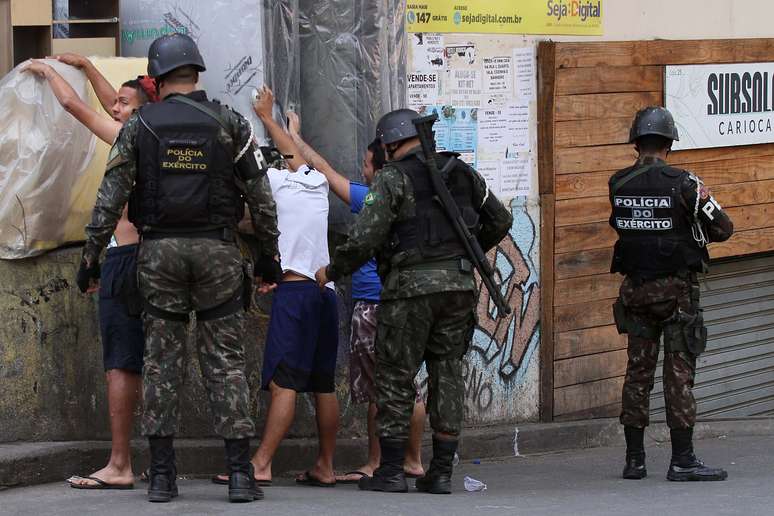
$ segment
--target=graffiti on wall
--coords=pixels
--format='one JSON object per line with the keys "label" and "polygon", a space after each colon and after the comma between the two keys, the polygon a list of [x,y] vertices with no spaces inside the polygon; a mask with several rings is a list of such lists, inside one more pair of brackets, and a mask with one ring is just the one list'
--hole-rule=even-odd
{"label": "graffiti on wall", "polygon": [[509,411],[510,393],[523,382],[539,342],[540,288],[537,269],[532,256],[537,244],[536,225],[526,205],[513,201],[514,225],[508,236],[488,254],[505,298],[514,311],[505,318],[495,318],[496,310],[486,289],[480,281],[477,306],[478,324],[471,347],[464,364],[466,407],[466,419],[482,421],[510,416]]}

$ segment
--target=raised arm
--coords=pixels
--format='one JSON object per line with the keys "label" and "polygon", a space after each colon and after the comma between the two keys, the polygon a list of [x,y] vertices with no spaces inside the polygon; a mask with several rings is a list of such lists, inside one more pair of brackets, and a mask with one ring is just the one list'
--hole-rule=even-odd
{"label": "raised arm", "polygon": [[106,118],[86,104],[64,78],[49,65],[40,61],[32,60],[22,71],[31,72],[47,80],[54,94],[64,109],[71,114],[99,138],[111,146],[116,139],[122,127],[120,122]]}
{"label": "raised arm", "polygon": [[336,170],[321,156],[310,146],[303,140],[300,134],[300,120],[297,114],[291,111],[287,112],[288,122],[288,131],[291,138],[299,150],[301,155],[311,167],[319,171],[326,177],[333,192],[345,203],[350,204],[350,181]]}
{"label": "raised arm", "polygon": [[259,92],[259,96],[253,106],[255,112],[263,124],[277,148],[282,154],[292,156],[291,158],[287,158],[287,163],[291,170],[295,171],[303,165],[307,164],[293,140],[280,124],[275,121],[272,115],[274,101],[274,97],[272,91],[267,86],[263,86]]}
{"label": "raised arm", "polygon": [[102,106],[106,113],[111,114],[111,110],[117,98],[117,92],[102,74],[97,69],[89,59],[78,54],[72,53],[64,53],[51,56],[51,58],[80,69],[85,73],[93,88]]}

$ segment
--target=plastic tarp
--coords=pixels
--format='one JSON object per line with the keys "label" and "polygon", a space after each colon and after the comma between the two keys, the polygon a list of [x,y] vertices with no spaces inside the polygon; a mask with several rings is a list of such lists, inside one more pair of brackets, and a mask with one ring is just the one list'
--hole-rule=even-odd
{"label": "plastic tarp", "polygon": [[[405,78],[406,48],[404,22],[405,2],[401,0],[296,0],[298,5],[301,87],[300,97],[303,137],[339,171],[353,180],[361,180],[361,164],[367,145],[373,140],[375,124],[384,113],[405,105]],[[331,202],[331,228],[336,232],[343,231],[343,226],[351,217],[349,207],[340,202]],[[272,63],[276,67],[282,63]]]}
{"label": "plastic tarp", "polygon": [[153,40],[163,35],[178,32],[191,36],[197,43],[207,68],[200,76],[200,84],[209,96],[229,106],[249,119],[259,140],[263,138],[263,128],[252,110],[252,94],[264,81],[264,40],[262,0],[211,0],[206,2],[198,0],[121,0],[120,15],[122,27],[122,52],[123,56],[147,57],[148,49]]}
{"label": "plastic tarp", "polygon": [[[0,259],[11,259],[31,257],[66,244],[84,240],[84,226],[89,222],[97,191],[103,177],[109,146],[97,138],[62,108],[45,81],[28,73],[20,73],[17,68],[0,80],[0,160]],[[144,73],[148,63],[145,59],[91,58],[92,62],[116,89],[125,81]],[[55,61],[45,61],[54,67],[92,108],[106,116],[82,71]]]}
{"label": "plastic tarp", "polygon": [[[67,241],[66,223],[78,192],[76,186],[79,178],[92,159],[96,137],[62,108],[46,83],[33,74],[20,71],[21,64],[0,80],[0,157],[0,258],[10,259],[34,256]],[[72,67],[49,60],[50,64],[68,81],[83,99],[87,96],[87,82],[84,74]]]}

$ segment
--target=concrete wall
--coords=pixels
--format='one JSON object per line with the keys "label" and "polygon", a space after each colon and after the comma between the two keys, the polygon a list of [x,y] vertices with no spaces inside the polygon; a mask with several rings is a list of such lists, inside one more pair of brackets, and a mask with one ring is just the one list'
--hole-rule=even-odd
{"label": "concrete wall", "polygon": [[[34,259],[14,261],[0,261],[0,384],[0,442],[109,439],[108,414],[95,296],[82,295],[73,282],[81,252],[80,247],[56,251]],[[195,348],[189,341],[187,377],[181,402],[181,437],[212,436],[209,410],[195,357]],[[252,387],[254,417],[261,428],[265,418],[267,394],[259,390],[261,365],[269,305],[249,317],[246,344],[249,380]],[[363,435],[362,407],[350,406],[346,362],[342,355],[337,376],[337,383],[342,404],[342,436]],[[314,435],[313,406],[309,398],[301,396],[298,402],[297,420],[290,433],[296,436]]]}

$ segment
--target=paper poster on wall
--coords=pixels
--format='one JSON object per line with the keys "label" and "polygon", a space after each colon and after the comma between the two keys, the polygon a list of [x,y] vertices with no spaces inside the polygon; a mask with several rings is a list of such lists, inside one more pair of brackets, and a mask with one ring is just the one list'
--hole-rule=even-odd
{"label": "paper poster on wall", "polygon": [[719,64],[667,66],[665,70],[665,106],[674,116],[680,139],[673,143],[672,150],[678,150],[720,147],[766,143],[774,142],[774,63],[746,63],[742,64]]}
{"label": "paper poster on wall", "polygon": [[416,72],[407,74],[407,81],[406,83],[408,108],[419,111],[422,106],[436,105],[438,101],[439,79],[437,72],[428,72],[418,71]]}
{"label": "paper poster on wall", "polygon": [[446,65],[449,68],[471,68],[475,67],[477,63],[476,48],[472,42],[467,42],[454,45],[447,45],[444,50],[447,61]]}
{"label": "paper poster on wall", "polygon": [[450,126],[447,118],[443,115],[444,109],[453,109],[449,106],[445,107],[436,105],[430,105],[419,108],[418,110],[419,114],[423,116],[433,114],[438,115],[438,119],[433,126],[434,136],[435,136],[436,148],[439,151],[451,150],[450,135]]}
{"label": "paper poster on wall", "polygon": [[498,160],[478,160],[476,169],[486,181],[488,187],[498,198],[501,194],[501,187],[500,183],[501,175],[501,162]]}
{"label": "paper poster on wall", "polygon": [[460,107],[449,105],[437,106],[426,106],[420,111],[421,115],[437,113],[439,119],[433,127],[435,133],[436,147],[439,151],[445,150],[461,153],[460,159],[475,167],[478,144],[478,108],[472,107]]}
{"label": "paper poster on wall", "polygon": [[513,95],[512,87],[513,80],[512,61],[512,56],[483,57],[484,80],[483,81],[483,92],[486,104],[502,104]]}
{"label": "paper poster on wall", "polygon": [[530,193],[531,180],[530,182],[531,161],[528,155],[513,159],[502,160],[501,165],[500,192],[503,197],[528,196]]}
{"label": "paper poster on wall", "polygon": [[419,2],[409,0],[406,5],[406,28],[408,32],[475,33],[597,35],[603,35],[603,0],[518,0],[466,0],[462,2],[451,2],[447,0],[423,0]]}
{"label": "paper poster on wall", "polygon": [[524,101],[531,101],[535,99],[536,61],[534,47],[520,47],[513,50],[514,69],[515,79],[515,97]]}
{"label": "paper poster on wall", "polygon": [[477,120],[478,112],[478,108],[460,108],[454,107],[449,119],[450,127],[450,133],[451,151],[458,152],[464,154],[475,154],[477,147],[477,134],[478,124]]}
{"label": "paper poster on wall", "polygon": [[479,110],[478,144],[480,148],[485,149],[488,155],[496,155],[504,159],[512,157],[521,152],[529,151],[530,146],[529,131],[530,109],[529,104],[510,104],[502,107],[492,108],[487,107]]}
{"label": "paper poster on wall", "polygon": [[452,105],[476,106],[477,107],[481,105],[482,85],[481,75],[477,69],[451,69],[446,71],[445,86],[444,92],[447,97],[447,101]]}
{"label": "paper poster on wall", "polygon": [[415,33],[410,35],[410,40],[413,53],[413,64],[415,69],[424,71],[445,69],[446,64],[446,60],[443,35],[435,33]]}

